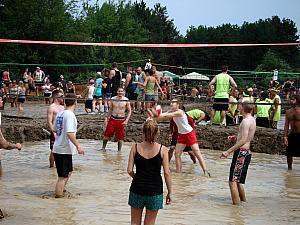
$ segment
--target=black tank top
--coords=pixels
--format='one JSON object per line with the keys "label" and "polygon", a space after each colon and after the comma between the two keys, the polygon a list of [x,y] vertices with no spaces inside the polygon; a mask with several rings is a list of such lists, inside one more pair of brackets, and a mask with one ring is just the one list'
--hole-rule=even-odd
{"label": "black tank top", "polygon": [[120,71],[115,70],[115,76],[113,78],[113,83],[114,87],[119,87],[120,85],[120,80],[122,75]]}
{"label": "black tank top", "polygon": [[73,87],[67,89],[67,93],[75,93],[75,91]]}
{"label": "black tank top", "polygon": [[130,189],[131,192],[141,195],[152,196],[159,195],[163,193],[163,184],[161,174],[162,159],[161,154],[161,150],[162,146],[161,144],[160,149],[157,155],[149,159],[147,159],[140,155],[137,150],[137,143],[136,145],[136,153],[134,157],[134,163],[136,167],[136,172],[133,178],[132,183]]}

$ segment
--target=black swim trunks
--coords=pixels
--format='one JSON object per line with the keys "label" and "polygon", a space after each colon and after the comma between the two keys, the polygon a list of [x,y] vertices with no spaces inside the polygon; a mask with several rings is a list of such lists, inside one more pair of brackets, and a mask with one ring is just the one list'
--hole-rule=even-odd
{"label": "black swim trunks", "polygon": [[55,139],[55,136],[53,132],[50,132],[50,149],[52,152],[54,143]]}
{"label": "black swim trunks", "polygon": [[246,179],[248,167],[250,163],[251,159],[251,151],[249,150],[244,149],[240,149],[235,151],[233,156],[231,165],[230,170],[229,181],[235,182],[239,183],[244,184]]}
{"label": "black swim trunks", "polygon": [[61,154],[53,153],[56,167],[57,171],[58,177],[63,177],[65,178],[69,176],[69,173],[73,171],[72,159],[72,155],[70,154]]}
{"label": "black swim trunks", "polygon": [[270,122],[268,117],[257,117],[256,120],[256,126],[268,128],[270,128]]}
{"label": "black swim trunks", "polygon": [[234,118],[231,117],[226,114],[226,123],[227,127],[229,125],[235,125],[235,123]]}
{"label": "black swim trunks", "polygon": [[288,146],[286,148],[286,156],[299,157],[300,157],[300,133],[290,133],[288,136]]}
{"label": "black swim trunks", "polygon": [[229,99],[227,98],[214,98],[213,109],[217,111],[227,111],[229,106]]}
{"label": "black swim trunks", "polygon": [[89,99],[88,98],[85,102],[85,109],[91,109],[92,111],[93,107],[93,100]]}

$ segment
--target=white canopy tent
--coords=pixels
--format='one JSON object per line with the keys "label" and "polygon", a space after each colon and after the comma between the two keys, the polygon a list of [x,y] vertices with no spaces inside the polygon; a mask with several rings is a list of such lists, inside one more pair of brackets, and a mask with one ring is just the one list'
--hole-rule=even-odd
{"label": "white canopy tent", "polygon": [[195,80],[204,81],[208,81],[210,80],[209,77],[206,76],[195,72],[191,72],[193,73],[190,73],[179,78],[182,80],[186,79],[187,80]]}

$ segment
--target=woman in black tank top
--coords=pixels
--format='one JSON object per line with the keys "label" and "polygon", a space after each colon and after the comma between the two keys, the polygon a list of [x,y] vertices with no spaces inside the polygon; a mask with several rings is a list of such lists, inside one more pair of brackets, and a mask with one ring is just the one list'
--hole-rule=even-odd
{"label": "woman in black tank top", "polygon": [[[149,120],[144,123],[143,130],[144,140],[142,143],[134,144],[131,149],[128,164],[128,173],[133,179],[130,188],[129,199],[128,203],[131,207],[131,224],[141,224],[142,218],[142,212],[144,208],[147,208],[146,212],[144,224],[155,224],[156,217],[159,209],[163,208],[163,183],[161,175],[161,167],[163,166],[165,180],[168,191],[166,198],[166,204],[170,204],[171,202],[172,185],[170,172],[169,170],[168,149],[160,144],[155,142],[157,136],[159,132],[157,123],[153,120]],[[133,169],[135,165],[135,173]]]}

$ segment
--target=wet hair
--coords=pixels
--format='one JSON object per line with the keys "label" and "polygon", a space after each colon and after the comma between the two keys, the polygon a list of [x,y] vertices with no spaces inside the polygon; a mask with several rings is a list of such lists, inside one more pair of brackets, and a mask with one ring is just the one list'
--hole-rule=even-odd
{"label": "wet hair", "polygon": [[64,94],[63,93],[61,90],[57,90],[57,89],[52,92],[52,97],[56,98],[59,97],[60,94]]}
{"label": "wet hair", "polygon": [[293,98],[297,99],[296,100],[296,106],[300,107],[300,95],[294,94],[290,97]]}
{"label": "wet hair", "polygon": [[144,140],[147,142],[154,143],[156,139],[156,138],[159,134],[159,130],[157,122],[154,120],[150,119],[146,121],[143,126],[143,130]]}
{"label": "wet hair", "polygon": [[65,104],[67,107],[72,106],[76,103],[76,94],[74,93],[67,93],[65,96]]}
{"label": "wet hair", "polygon": [[148,73],[151,77],[154,73],[152,69],[147,69],[146,68],[145,73]]}
{"label": "wet hair", "polygon": [[221,67],[221,71],[223,72],[227,72],[228,70],[228,66],[224,65]]}
{"label": "wet hair", "polygon": [[253,110],[253,104],[250,103],[250,101],[244,101],[243,103],[242,101],[242,106],[245,113],[251,113]]}

